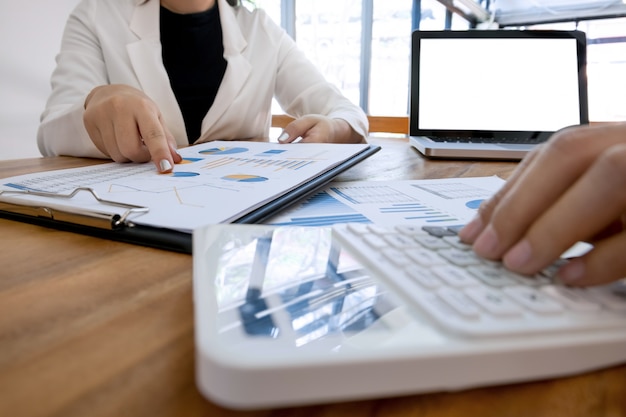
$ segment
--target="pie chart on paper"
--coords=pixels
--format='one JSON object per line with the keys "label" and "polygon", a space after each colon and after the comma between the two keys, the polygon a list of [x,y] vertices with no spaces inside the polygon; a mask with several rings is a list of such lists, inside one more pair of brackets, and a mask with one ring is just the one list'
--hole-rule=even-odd
{"label": "pie chart on paper", "polygon": [[466,207],[477,210],[480,206],[483,201],[484,201],[483,199],[479,199],[477,200],[472,200],[465,203]]}

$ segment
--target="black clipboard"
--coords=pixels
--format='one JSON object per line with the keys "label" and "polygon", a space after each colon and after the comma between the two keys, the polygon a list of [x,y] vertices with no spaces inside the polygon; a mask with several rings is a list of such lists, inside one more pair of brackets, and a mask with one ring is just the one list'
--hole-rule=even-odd
{"label": "black clipboard", "polygon": [[[44,193],[25,190],[0,190],[0,218],[4,218],[27,223],[90,236],[188,254],[192,254],[192,233],[163,228],[135,224],[126,220],[131,214],[147,210],[149,208],[105,200],[88,188],[80,187],[67,194]],[[352,157],[329,169],[298,187],[279,196],[270,202],[232,221],[232,223],[246,224],[259,223],[280,211],[323,187],[341,173],[354,166],[380,150],[380,146],[370,145]],[[67,207],[45,207],[38,203],[2,199],[2,196],[32,194],[61,199],[70,199],[80,192],[91,193],[96,201],[125,208],[123,215],[100,212],[88,211]]]}

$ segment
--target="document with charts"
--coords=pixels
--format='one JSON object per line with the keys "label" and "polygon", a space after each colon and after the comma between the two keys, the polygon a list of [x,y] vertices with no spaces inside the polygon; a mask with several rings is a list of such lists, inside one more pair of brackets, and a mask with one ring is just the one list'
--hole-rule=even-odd
{"label": "document with charts", "polygon": [[313,195],[270,218],[265,223],[283,226],[327,226],[339,223],[373,223],[383,225],[411,224],[418,226],[460,226],[472,219],[483,200],[491,196],[504,184],[504,180],[496,176],[480,177],[386,181],[367,181],[333,182]]}
{"label": "document with charts", "polygon": [[[200,225],[234,222],[285,195],[299,197],[295,191],[310,192],[307,186],[318,187],[327,183],[335,175],[377,151],[378,147],[365,144],[282,144],[265,142],[215,141],[178,150],[183,159],[170,174],[158,174],[153,163],[137,164],[110,163],[86,167],[25,175],[1,180],[0,203],[40,205],[49,211],[70,209],[92,212],[111,211],[121,216],[127,215],[128,207],[117,207],[114,203],[134,206],[127,219],[131,224],[169,229],[189,233]],[[69,194],[78,189],[86,189],[69,198],[57,198]],[[52,193],[52,197],[33,194]],[[146,210],[134,210],[138,207]]]}

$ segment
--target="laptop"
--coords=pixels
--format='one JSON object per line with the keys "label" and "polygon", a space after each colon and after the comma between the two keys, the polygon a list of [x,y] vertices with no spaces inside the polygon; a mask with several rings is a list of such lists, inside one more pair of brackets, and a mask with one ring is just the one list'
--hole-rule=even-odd
{"label": "laptop", "polygon": [[588,106],[586,72],[586,36],[580,31],[517,30],[470,30],[466,31],[414,31],[412,37],[412,53],[410,107],[410,143],[423,155],[433,158],[496,159],[519,160],[538,144],[547,140],[554,132],[569,126],[588,123]]}

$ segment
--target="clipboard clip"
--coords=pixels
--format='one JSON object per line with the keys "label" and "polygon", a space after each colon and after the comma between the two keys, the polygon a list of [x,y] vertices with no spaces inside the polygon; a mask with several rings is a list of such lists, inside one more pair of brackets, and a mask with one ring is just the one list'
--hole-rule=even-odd
{"label": "clipboard clip", "polygon": [[[147,213],[150,208],[103,199],[92,189],[88,187],[79,187],[67,194],[62,194],[50,192],[30,190],[0,190],[0,210],[15,214],[36,217],[42,217],[53,220],[80,225],[111,230],[115,230],[133,225],[127,221],[131,215]],[[68,200],[74,198],[80,191],[90,193],[97,202],[106,205],[122,208],[126,210],[121,214],[90,210],[79,207],[72,207],[56,205],[44,205],[41,201],[12,198],[8,195],[47,197],[45,198]]]}

